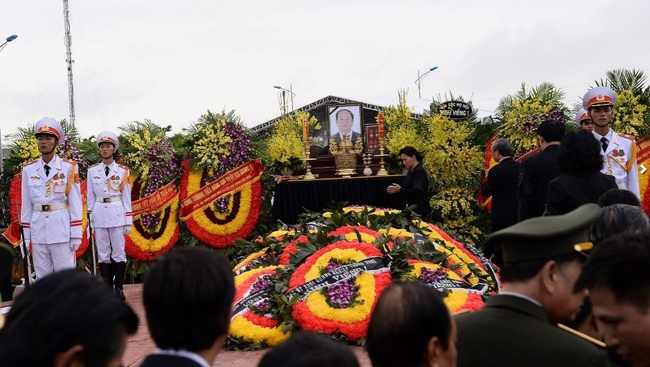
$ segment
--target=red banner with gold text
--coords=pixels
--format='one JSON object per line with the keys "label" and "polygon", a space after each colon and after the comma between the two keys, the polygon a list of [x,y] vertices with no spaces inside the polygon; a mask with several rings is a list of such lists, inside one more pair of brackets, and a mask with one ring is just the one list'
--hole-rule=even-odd
{"label": "red banner with gold text", "polygon": [[181,202],[179,217],[184,220],[190,217],[192,213],[208,205],[221,197],[226,195],[231,192],[235,191],[244,185],[254,180],[259,178],[263,171],[263,167],[259,158],[244,164],[228,172],[216,180],[198,190]]}

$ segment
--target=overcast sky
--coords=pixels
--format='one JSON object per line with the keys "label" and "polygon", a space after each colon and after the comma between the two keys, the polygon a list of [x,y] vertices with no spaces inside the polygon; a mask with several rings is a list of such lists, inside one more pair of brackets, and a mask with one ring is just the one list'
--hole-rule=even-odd
{"label": "overcast sky", "polygon": [[[107,129],[119,133],[118,126],[147,118],[160,125],[171,125],[177,133],[207,111],[236,110],[249,128],[280,115],[279,92],[274,85],[293,89],[296,108],[330,95],[381,105],[397,104],[397,90],[409,88],[408,104],[420,112],[428,101],[419,99],[415,78],[433,66],[440,67],[421,80],[422,99],[452,93],[471,100],[481,116],[491,115],[501,97],[515,93],[523,82],[532,87],[548,81],[565,90],[570,107],[609,69],[634,68],[649,72],[650,1],[549,0],[541,1],[471,0],[441,1],[432,0],[318,1],[278,0],[274,1],[172,0],[70,0],[76,122],[83,138]],[[19,36],[0,53],[0,124],[2,135],[15,132],[17,126],[28,126],[44,116],[60,119],[69,117],[66,57],[62,0],[22,0],[3,3],[0,13],[0,38],[15,34]]]}

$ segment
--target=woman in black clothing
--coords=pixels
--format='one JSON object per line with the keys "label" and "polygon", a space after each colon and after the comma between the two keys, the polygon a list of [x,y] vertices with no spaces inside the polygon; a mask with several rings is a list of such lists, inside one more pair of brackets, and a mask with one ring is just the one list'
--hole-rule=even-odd
{"label": "woman in black clothing", "polygon": [[405,206],[416,205],[414,212],[425,218],[431,210],[428,195],[428,177],[421,163],[423,156],[413,147],[407,146],[399,151],[403,164],[409,170],[401,186],[395,182],[386,189],[389,194],[399,194]]}
{"label": "woman in black clothing", "polygon": [[586,203],[597,203],[600,196],[612,188],[617,188],[614,177],[601,173],[603,162],[600,143],[596,140],[591,132],[584,130],[575,130],[567,133],[561,142],[557,159],[558,165],[562,173],[548,184],[548,194],[545,215],[558,215],[567,213]]}

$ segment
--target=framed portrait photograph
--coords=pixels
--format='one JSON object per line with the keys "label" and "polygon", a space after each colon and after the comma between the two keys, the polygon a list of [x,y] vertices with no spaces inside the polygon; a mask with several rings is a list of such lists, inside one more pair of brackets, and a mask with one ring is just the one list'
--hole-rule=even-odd
{"label": "framed portrait photograph", "polygon": [[361,121],[362,121],[361,110],[362,112],[361,105],[357,104],[352,105],[328,105],[327,109],[329,125],[328,129],[329,133],[327,144],[329,144],[329,138],[332,137],[337,144],[343,140],[345,136],[348,136],[353,144],[356,143],[357,139],[363,139]]}

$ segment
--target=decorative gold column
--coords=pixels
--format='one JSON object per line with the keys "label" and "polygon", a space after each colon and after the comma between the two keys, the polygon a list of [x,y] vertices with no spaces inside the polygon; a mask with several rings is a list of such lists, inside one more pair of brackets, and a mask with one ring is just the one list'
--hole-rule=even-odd
{"label": "decorative gold column", "polygon": [[380,155],[379,153],[380,161],[380,168],[377,173],[376,175],[379,176],[387,176],[388,172],[386,171],[385,166],[384,157],[389,155],[383,153],[385,148],[384,145],[384,138],[380,136],[379,143]]}
{"label": "decorative gold column", "polygon": [[311,166],[309,162],[309,161],[314,160],[316,159],[314,158],[310,158],[310,142],[311,141],[307,140],[304,145],[304,156],[303,163],[306,169],[306,172],[303,178],[303,180],[312,180],[316,179],[316,175],[315,177],[311,172]]}

